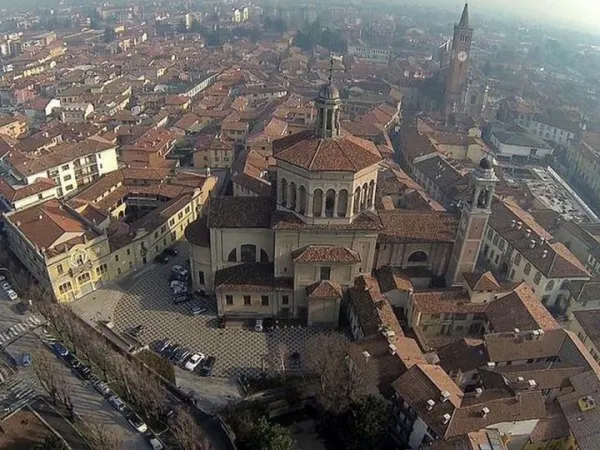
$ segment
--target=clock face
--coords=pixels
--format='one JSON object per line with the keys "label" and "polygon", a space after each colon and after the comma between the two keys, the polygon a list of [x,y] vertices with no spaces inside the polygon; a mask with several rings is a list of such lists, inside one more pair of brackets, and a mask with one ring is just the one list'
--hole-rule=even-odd
{"label": "clock face", "polygon": [[468,56],[466,52],[464,51],[460,51],[457,56],[458,60],[462,62],[466,61]]}

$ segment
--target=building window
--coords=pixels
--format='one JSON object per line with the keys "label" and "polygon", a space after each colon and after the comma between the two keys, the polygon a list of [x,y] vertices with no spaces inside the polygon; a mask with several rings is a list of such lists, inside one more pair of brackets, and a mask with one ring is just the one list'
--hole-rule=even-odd
{"label": "building window", "polygon": [[129,249],[128,248],[126,252],[128,256],[131,254],[131,250]]}
{"label": "building window", "polygon": [[427,254],[426,253],[421,251],[418,251],[413,253],[409,256],[408,261],[409,263],[426,262],[427,262],[428,258]]}
{"label": "building window", "polygon": [[249,295],[244,295],[243,298],[245,307],[246,306],[250,306],[251,304],[251,296]]}
{"label": "building window", "polygon": [[256,246],[252,244],[246,244],[241,246],[241,258],[242,262],[256,262]]}
{"label": "building window", "polygon": [[63,171],[69,170],[70,167],[69,164],[65,164],[67,165],[64,165],[60,168],[63,170],[65,170]]}
{"label": "building window", "polygon": [[321,267],[320,268],[320,280],[330,280],[331,278],[331,267],[327,266],[323,266]]}
{"label": "building window", "polygon": [[549,291],[553,289],[555,284],[554,280],[550,280],[546,285],[545,291]]}
{"label": "building window", "polygon": [[269,296],[267,295],[262,295],[261,298],[261,305],[264,306],[268,306],[269,304]]}
{"label": "building window", "polygon": [[282,298],[282,305],[288,305],[289,303],[289,295],[283,295]]}
{"label": "building window", "polygon": [[62,294],[64,294],[71,291],[72,289],[72,287],[71,282],[67,282],[59,286],[59,292]]}
{"label": "building window", "polygon": [[534,283],[538,286],[541,280],[541,274],[539,271],[535,273],[534,279]]}
{"label": "building window", "polygon": [[198,280],[199,284],[205,284],[205,278],[204,273],[203,271],[199,271],[198,274]]}
{"label": "building window", "polygon": [[237,252],[235,248],[229,253],[227,260],[229,262],[236,262],[237,260]]}
{"label": "building window", "polygon": [[493,230],[490,228],[487,233],[487,237],[490,241],[493,237]]}
{"label": "building window", "polygon": [[521,257],[520,253],[516,253],[514,261],[515,263],[515,265],[519,266],[521,262],[522,257]]}
{"label": "building window", "polygon": [[118,268],[117,269],[117,274],[120,275],[121,275],[122,271],[120,267]]}
{"label": "building window", "polygon": [[233,305],[233,296],[231,295],[226,295],[226,304],[229,305]]}
{"label": "building window", "polygon": [[96,274],[99,276],[104,274],[108,272],[107,264],[103,264],[97,267],[96,268]]}
{"label": "building window", "polygon": [[530,263],[527,263],[524,268],[524,272],[526,276],[530,275],[532,266],[531,265]]}
{"label": "building window", "polygon": [[64,271],[62,264],[58,264],[56,267],[56,270],[58,275],[62,275]]}
{"label": "building window", "polygon": [[90,276],[89,272],[86,272],[79,276],[77,280],[79,285],[85,284],[91,280],[91,276]]}
{"label": "building window", "polygon": [[65,188],[66,191],[69,191],[73,189],[73,185],[69,184],[71,185],[67,185]]}
{"label": "building window", "polygon": [[498,245],[499,239],[500,239],[498,234],[496,234],[493,239],[493,243],[496,247]]}
{"label": "building window", "polygon": [[157,238],[158,238],[159,234],[159,232],[157,231],[154,233],[154,237]]}

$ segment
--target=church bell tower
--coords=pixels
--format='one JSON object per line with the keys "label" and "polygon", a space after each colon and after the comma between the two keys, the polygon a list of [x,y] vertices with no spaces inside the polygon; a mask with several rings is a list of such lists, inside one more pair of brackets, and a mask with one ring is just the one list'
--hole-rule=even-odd
{"label": "church bell tower", "polygon": [[462,111],[464,104],[464,98],[465,94],[473,30],[469,25],[468,8],[468,4],[465,4],[459,23],[454,26],[454,32],[449,65],[447,69],[444,104],[446,116],[455,112]]}
{"label": "church bell tower", "polygon": [[461,284],[463,280],[462,273],[474,273],[483,238],[491,211],[492,200],[496,184],[499,179],[495,176],[492,160],[485,156],[481,161],[478,167],[472,172],[468,199],[462,209],[458,230],[446,276],[446,285],[451,286]]}

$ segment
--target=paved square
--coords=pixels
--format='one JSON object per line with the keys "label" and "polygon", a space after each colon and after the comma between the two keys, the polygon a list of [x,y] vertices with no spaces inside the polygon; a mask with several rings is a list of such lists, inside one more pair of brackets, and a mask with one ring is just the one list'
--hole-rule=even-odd
{"label": "paved square", "polygon": [[[192,350],[216,357],[216,363],[213,369],[213,376],[222,377],[230,377],[243,373],[247,375],[257,375],[262,369],[266,356],[277,349],[282,342],[286,345],[288,352],[299,352],[302,358],[307,340],[322,330],[304,327],[278,329],[269,334],[232,326],[221,330],[217,326],[216,305],[212,302],[203,303],[199,300],[177,305],[173,304],[168,282],[171,266],[175,264],[184,264],[187,259],[187,243],[182,243],[178,248],[180,255],[166,265],[152,264],[128,280],[119,283],[119,287],[104,288],[74,303],[73,308],[77,313],[91,319],[100,317],[111,318],[117,331],[122,332],[141,323],[146,327],[139,340],[146,345],[160,339],[168,338]],[[208,310],[205,314],[195,317],[191,315],[191,308],[196,305],[205,306]]]}

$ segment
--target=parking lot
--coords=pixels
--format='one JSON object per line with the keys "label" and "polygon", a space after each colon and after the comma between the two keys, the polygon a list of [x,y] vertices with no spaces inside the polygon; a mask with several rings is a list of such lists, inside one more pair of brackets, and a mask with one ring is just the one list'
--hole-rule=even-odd
{"label": "parking lot", "polygon": [[[151,344],[156,341],[167,338],[194,351],[217,357],[212,373],[213,377],[222,377],[231,379],[240,374],[257,375],[262,371],[267,357],[271,354],[283,343],[289,353],[298,352],[302,358],[306,342],[320,330],[305,327],[283,328],[277,329],[270,333],[261,333],[250,329],[237,326],[229,326],[223,329],[217,328],[216,302],[206,299],[193,301],[177,305],[173,303],[168,281],[173,263],[186,265],[187,257],[186,251],[187,243],[178,246],[179,255],[165,264],[150,264],[142,271],[136,274],[129,280],[125,280],[116,287],[101,289],[74,303],[73,310],[78,314],[90,320],[100,317],[110,318],[114,324],[115,331],[124,332],[138,325],[144,325],[144,330],[137,339],[144,344]],[[202,306],[208,308],[205,313],[199,316],[192,316],[191,311],[194,306]]]}

